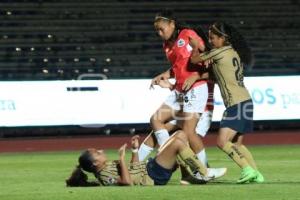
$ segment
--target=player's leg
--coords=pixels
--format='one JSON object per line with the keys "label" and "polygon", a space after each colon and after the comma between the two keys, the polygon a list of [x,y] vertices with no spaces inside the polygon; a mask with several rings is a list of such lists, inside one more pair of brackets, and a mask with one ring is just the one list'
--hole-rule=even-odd
{"label": "player's leg", "polygon": [[157,144],[157,141],[153,131],[152,129],[150,133],[149,133],[141,144],[138,150],[138,157],[139,161],[141,161],[145,160],[146,157],[151,154],[151,153],[154,149]]}
{"label": "player's leg", "polygon": [[251,153],[247,148],[244,144],[243,146],[242,140],[243,142],[243,135],[242,135],[238,133],[233,139],[233,142],[238,148],[248,162],[249,164],[253,169],[257,170],[257,167],[253,157]]}
{"label": "player's leg", "polygon": [[[225,174],[226,170],[207,169],[206,166],[201,163],[196,157],[194,153],[187,144],[187,140],[182,137],[174,135],[160,148],[155,160],[158,164],[164,168],[168,169],[172,169],[175,165],[178,160],[187,170],[194,177],[196,172],[196,177],[204,181],[208,181],[215,177],[219,177]],[[177,134],[182,134],[182,131],[177,131]]]}
{"label": "player's leg", "polygon": [[[145,160],[150,153],[154,150],[154,148],[158,146],[156,136],[155,138],[154,131],[152,130],[145,139],[140,146],[138,152],[139,161],[141,161]],[[165,127],[168,132],[170,132],[175,129],[177,128],[176,124],[172,123],[168,123],[164,125],[166,126]]]}
{"label": "player's leg", "polygon": [[[201,139],[202,140],[206,135],[210,127],[212,120],[212,111],[207,110],[201,115],[196,127],[196,133]],[[199,156],[203,161],[206,165],[208,168],[208,161],[206,152],[204,146]]]}
{"label": "player's leg", "polygon": [[[201,174],[206,175],[207,175],[207,169],[200,161],[195,158],[195,155],[193,151],[188,146],[186,141],[183,140],[175,135],[172,137],[160,148],[156,157],[156,160],[158,164],[167,169],[173,169],[177,162],[177,154],[185,164],[186,165],[190,165],[192,166],[192,170],[199,170]],[[181,132],[180,130],[179,133]]]}
{"label": "player's leg", "polygon": [[217,142],[218,147],[224,151],[229,157],[233,159],[239,167],[244,168],[250,165],[241,153],[238,148],[235,144],[231,142],[236,133],[236,131],[229,128],[221,128],[219,131],[218,135]]}
{"label": "player's leg", "polygon": [[170,121],[170,120],[174,119],[177,113],[180,109],[180,105],[177,101],[177,95],[176,91],[173,91],[166,100],[156,112],[151,116],[150,123],[153,130],[156,138],[159,145],[162,145],[169,137],[169,133],[165,125],[165,123]]}
{"label": "player's leg", "polygon": [[202,141],[202,138],[197,135],[196,132],[196,128],[200,118],[201,114],[205,112],[205,110],[208,98],[208,89],[207,84],[202,84],[191,89],[184,95],[183,104],[183,122],[182,127],[183,131],[187,134],[188,139],[191,149],[196,153],[197,157],[201,162],[206,164],[207,160],[205,152],[204,145]]}
{"label": "player's leg", "polygon": [[[182,152],[185,148],[189,147],[187,145],[187,141],[185,140],[184,142],[183,138],[178,135],[178,137],[177,137],[173,135],[163,146],[161,146],[155,159],[149,159],[149,161],[147,164],[147,168],[148,174],[154,181],[155,185],[165,185],[170,179],[172,174],[175,170],[177,165],[177,154]],[[193,170],[194,168],[196,169],[200,168],[204,170],[205,170],[204,166],[193,166]],[[193,154],[192,150],[190,150],[191,154],[190,156],[192,160],[193,159],[197,161],[195,158],[193,158],[194,154]],[[190,166],[186,168],[190,169]],[[206,174],[206,171],[202,172]],[[186,155],[186,160],[188,159]],[[191,165],[191,162],[188,163]]]}
{"label": "player's leg", "polygon": [[[207,110],[200,116],[200,118],[196,126],[196,131],[195,131],[198,136],[199,136],[202,141],[204,137],[205,137],[210,127],[212,120],[212,112],[213,111]],[[205,148],[203,148],[199,156],[201,161],[206,164],[207,168],[208,166],[207,155],[205,151]],[[177,120],[177,126],[182,129],[183,121],[181,120]]]}
{"label": "player's leg", "polygon": [[251,104],[250,109],[246,109],[248,105],[248,101],[243,102],[230,107],[225,110],[220,126],[221,127],[218,134],[217,143],[218,147],[224,151],[242,170],[241,178],[238,181],[238,183],[245,183],[254,178],[257,174],[255,170],[251,167],[247,160],[241,152],[239,148],[236,144],[232,143],[233,138],[235,137],[238,132],[241,133],[250,132],[248,131],[252,130],[251,116],[253,116],[253,104]]}
{"label": "player's leg", "polygon": [[195,132],[196,126],[198,122],[199,118],[199,117],[198,113],[184,113],[185,119],[183,125],[183,130],[186,134],[191,148],[197,156],[197,157],[200,161],[206,165],[207,162],[206,157],[203,156],[204,145],[201,138]]}
{"label": "player's leg", "polygon": [[253,179],[249,181],[252,182],[260,183],[264,182],[264,178],[262,174],[260,173],[258,169],[255,161],[253,157],[251,152],[249,150],[243,143],[243,135],[239,134],[238,133],[234,139],[233,139],[235,143],[238,147],[240,151],[244,156],[252,168],[256,170],[257,174],[257,176]]}

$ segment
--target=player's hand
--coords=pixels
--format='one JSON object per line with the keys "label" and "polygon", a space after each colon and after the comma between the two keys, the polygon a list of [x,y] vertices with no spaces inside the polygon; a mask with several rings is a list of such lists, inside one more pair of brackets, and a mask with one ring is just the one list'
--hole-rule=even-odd
{"label": "player's hand", "polygon": [[206,68],[210,67],[213,62],[214,61],[210,59],[205,61],[204,60],[204,64]]}
{"label": "player's hand", "polygon": [[159,85],[160,80],[163,78],[162,75],[159,75],[155,77],[151,80],[150,88],[148,89],[154,89],[154,85]]}
{"label": "player's hand", "polygon": [[168,70],[160,74],[153,78],[151,82],[150,89],[154,89],[153,85],[154,86],[155,85],[159,85],[160,81],[164,80],[168,80],[171,76],[171,71],[170,71],[171,69]]}
{"label": "player's hand", "polygon": [[174,85],[170,83],[171,82],[167,79],[162,79],[164,80],[160,80],[158,84],[161,88],[169,88],[171,91],[174,87]]}
{"label": "player's hand", "polygon": [[134,149],[138,149],[139,147],[139,140],[140,136],[138,135],[136,135],[132,137],[131,140],[131,148]]}
{"label": "player's hand", "polygon": [[119,154],[120,160],[123,159],[125,159],[125,155],[126,151],[127,143],[123,144],[119,149]]}
{"label": "player's hand", "polygon": [[199,77],[196,75],[192,75],[186,79],[182,87],[183,92],[184,91],[188,91],[192,86],[198,79]]}

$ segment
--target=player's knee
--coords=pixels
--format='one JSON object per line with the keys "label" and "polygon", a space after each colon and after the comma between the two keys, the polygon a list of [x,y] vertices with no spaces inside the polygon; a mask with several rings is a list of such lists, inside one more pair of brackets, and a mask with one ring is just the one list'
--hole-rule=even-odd
{"label": "player's knee", "polygon": [[155,122],[155,116],[153,114],[150,119],[150,124],[156,123]]}
{"label": "player's knee", "polygon": [[157,126],[159,126],[160,122],[158,119],[157,115],[153,114],[155,115],[152,115],[150,119],[150,123],[153,129],[156,129]]}
{"label": "player's knee", "polygon": [[223,138],[222,137],[218,137],[217,140],[217,146],[221,149],[223,149],[227,141]]}
{"label": "player's knee", "polygon": [[186,135],[183,131],[179,130],[174,133],[177,138],[183,140],[183,141],[187,141],[188,139]]}
{"label": "player's knee", "polygon": [[180,146],[185,145],[185,141],[181,140],[183,139],[177,136],[176,135],[173,139],[172,144],[178,146]]}

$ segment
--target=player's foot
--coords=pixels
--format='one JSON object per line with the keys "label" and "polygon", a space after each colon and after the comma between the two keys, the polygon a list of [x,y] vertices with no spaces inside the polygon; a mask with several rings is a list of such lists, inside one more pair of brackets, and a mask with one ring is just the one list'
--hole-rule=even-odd
{"label": "player's foot", "polygon": [[245,183],[249,182],[255,178],[256,176],[257,178],[257,171],[252,168],[252,167],[249,166],[242,169],[242,170],[240,179],[236,182],[239,183]]}
{"label": "player's foot", "polygon": [[257,176],[254,178],[250,180],[250,182],[257,183],[263,183],[264,181],[264,176],[257,170],[256,169]]}
{"label": "player's foot", "polygon": [[196,178],[200,180],[203,180],[207,182],[221,177],[225,175],[227,171],[227,168],[207,168],[207,176],[205,176],[201,175],[198,171],[195,175]]}
{"label": "player's foot", "polygon": [[207,176],[205,177],[206,181],[208,181],[216,179],[221,177],[225,175],[227,171],[227,168],[207,168],[208,172]]}
{"label": "player's foot", "polygon": [[185,176],[181,178],[180,183],[182,185],[198,184],[204,184],[207,182],[203,179],[199,179],[195,176],[197,175],[193,176],[188,174],[188,175]]}

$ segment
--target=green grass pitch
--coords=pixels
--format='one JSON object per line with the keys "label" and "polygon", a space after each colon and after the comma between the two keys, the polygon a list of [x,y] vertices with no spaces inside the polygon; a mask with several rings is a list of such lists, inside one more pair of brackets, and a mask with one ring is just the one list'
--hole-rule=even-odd
{"label": "green grass pitch", "polygon": [[[240,199],[259,200],[263,199],[278,200],[289,200],[300,199],[300,145],[292,146],[251,146],[250,149],[254,156],[261,171],[265,175],[266,182],[262,184],[249,184],[239,185],[234,182],[239,178],[240,169],[217,148],[207,148],[207,152],[209,157],[210,165],[214,167],[228,167],[228,173],[222,178],[217,181],[211,182],[205,185],[201,185],[183,186],[179,185],[179,181],[180,173],[176,172],[167,186],[143,187],[139,186],[131,187],[104,187],[82,188],[67,188],[64,181],[69,175],[71,171],[76,164],[79,152],[64,152],[0,154],[0,200],[78,200],[87,200],[91,199],[108,200],[122,199],[126,200],[141,199],[146,199],[153,200],[157,199],[190,200],[194,199],[213,200],[220,199],[225,200]],[[116,150],[107,151],[110,158],[117,159],[117,154]],[[130,154],[128,151],[128,161]]]}

